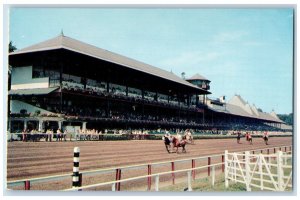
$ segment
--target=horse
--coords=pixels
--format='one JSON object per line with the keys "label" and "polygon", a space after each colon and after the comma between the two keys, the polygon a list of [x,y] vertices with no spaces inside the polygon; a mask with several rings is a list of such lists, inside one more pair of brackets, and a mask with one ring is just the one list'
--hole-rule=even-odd
{"label": "horse", "polygon": [[186,153],[185,147],[186,143],[186,139],[184,135],[182,138],[182,139],[181,143],[178,139],[179,138],[173,137],[172,138],[172,143],[169,138],[165,136],[163,136],[164,143],[167,151],[169,153],[171,153],[169,149],[170,147],[171,149],[171,143],[173,144],[173,148],[176,147],[176,153],[178,153],[178,148],[181,147],[182,147],[182,152]]}
{"label": "horse", "polygon": [[173,141],[173,147],[176,147],[176,153],[178,153],[178,148],[181,147],[182,147],[182,152],[185,153],[186,153],[186,151],[185,146],[187,142],[186,143],[186,138],[184,135],[182,138],[182,141],[180,141],[175,137],[174,136],[172,143]]}

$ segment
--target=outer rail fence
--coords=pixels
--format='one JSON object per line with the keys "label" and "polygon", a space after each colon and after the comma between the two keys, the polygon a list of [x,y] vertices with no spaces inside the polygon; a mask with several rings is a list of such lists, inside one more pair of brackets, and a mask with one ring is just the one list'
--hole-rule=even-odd
{"label": "outer rail fence", "polygon": [[92,188],[100,186],[109,185],[113,186],[112,187],[112,191],[116,191],[116,189],[115,185],[119,183],[124,182],[136,180],[141,179],[152,177],[155,177],[155,191],[159,191],[159,176],[163,176],[162,175],[184,172],[187,172],[187,185],[188,191],[192,191],[191,183],[192,183],[191,179],[192,181],[191,173],[192,175],[192,170],[203,169],[207,167],[213,168],[212,169],[212,185],[214,185],[215,181],[215,166],[218,166],[224,164],[222,163],[219,163],[215,164],[204,166],[193,168],[179,170],[173,171],[174,170],[171,171],[159,173],[148,175],[140,176],[126,179],[101,183],[94,184],[80,187],[67,189],[63,191],[75,191],[79,190]]}
{"label": "outer rail fence", "polygon": [[[191,174],[193,181],[196,177],[196,169],[202,169],[207,168],[207,175],[210,176],[211,174],[212,166],[216,167],[216,165],[211,163],[211,158],[220,158],[221,162],[219,163],[222,173],[224,173],[225,167],[225,163],[224,154],[216,154],[214,155],[198,157],[160,162],[134,165],[109,168],[91,170],[81,171],[80,174],[81,182],[83,177],[89,175],[97,175],[104,174],[110,172],[116,172],[116,177],[115,181],[109,181],[115,183],[115,190],[120,191],[120,185],[122,181],[121,178],[121,174],[122,170],[134,169],[138,168],[147,167],[148,170],[146,175],[142,177],[147,179],[148,190],[151,190],[152,167],[158,165],[158,166],[163,165],[171,164],[172,184],[176,183],[175,182],[175,174],[179,172],[185,172],[181,170],[175,170],[175,163],[186,162],[191,162]],[[39,183],[44,182],[61,180],[66,179],[72,179],[73,173],[66,173],[66,174],[41,177],[33,178],[28,178],[17,180],[11,181],[7,181],[7,187],[24,186],[24,190],[31,190],[30,185],[34,183]],[[275,147],[260,149],[251,150],[252,153],[259,152],[265,152],[268,154],[272,153],[272,150],[275,154],[276,150],[292,151],[292,146],[280,146]],[[196,167],[196,163],[197,159],[202,161],[207,160],[207,165],[199,167]],[[164,172],[160,173],[155,173],[159,175],[165,174],[169,174],[169,172]],[[129,178],[128,181],[131,179],[133,178]],[[122,180],[127,180],[126,178]]]}

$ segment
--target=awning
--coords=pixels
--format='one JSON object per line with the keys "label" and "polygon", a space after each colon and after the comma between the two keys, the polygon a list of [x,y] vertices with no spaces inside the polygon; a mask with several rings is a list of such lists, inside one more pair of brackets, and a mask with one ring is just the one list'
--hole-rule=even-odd
{"label": "awning", "polygon": [[58,89],[60,87],[53,87],[49,88],[42,88],[26,89],[10,90],[8,93],[8,95],[41,95],[48,94]]}

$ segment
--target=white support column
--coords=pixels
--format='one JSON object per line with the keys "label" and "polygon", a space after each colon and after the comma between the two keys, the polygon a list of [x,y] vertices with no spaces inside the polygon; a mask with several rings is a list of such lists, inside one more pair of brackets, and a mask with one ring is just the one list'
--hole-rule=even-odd
{"label": "white support column", "polygon": [[62,129],[62,121],[58,121],[58,127],[61,131]]}
{"label": "white support column", "polygon": [[247,151],[245,153],[245,160],[246,176],[246,189],[247,191],[251,191],[250,184],[250,153],[251,152]]}
{"label": "white support column", "polygon": [[27,130],[27,120],[25,118],[24,123],[24,129]]}
{"label": "white support column", "polygon": [[228,188],[229,184],[228,179],[228,150],[225,150],[225,157],[224,155],[225,159],[224,163],[225,161],[225,188]]}
{"label": "white support column", "polygon": [[87,122],[82,122],[82,131],[86,132],[84,131],[86,131],[86,126]]}
{"label": "white support column", "polygon": [[278,151],[277,154],[277,169],[278,183],[278,187],[279,191],[283,191],[283,187],[284,183],[283,178],[282,160],[282,151]]}
{"label": "white support column", "polygon": [[39,132],[42,132],[43,126],[43,120],[39,120],[38,129]]}

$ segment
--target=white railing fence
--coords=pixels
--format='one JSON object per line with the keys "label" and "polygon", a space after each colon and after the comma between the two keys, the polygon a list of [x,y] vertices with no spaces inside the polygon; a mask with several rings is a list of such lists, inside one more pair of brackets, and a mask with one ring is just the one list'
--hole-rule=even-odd
{"label": "white railing fence", "polygon": [[292,166],[291,162],[292,158],[291,152],[285,152],[279,151],[275,154],[270,154],[266,155],[262,154],[250,154],[249,150],[244,153],[228,153],[228,151],[225,151],[225,187],[228,188],[229,186],[229,181],[236,183],[241,183],[246,185],[246,190],[251,192],[251,187],[255,187],[261,190],[284,191],[292,188]]}
{"label": "white railing fence", "polygon": [[211,177],[211,185],[214,186],[215,184],[215,179],[216,173],[215,173],[217,165],[218,166],[220,166],[224,163],[217,163],[215,164],[207,165],[199,167],[186,169],[178,170],[174,171],[170,171],[159,173],[148,175],[141,176],[124,179],[115,181],[100,183],[89,185],[73,188],[69,188],[62,191],[80,191],[86,189],[90,189],[95,188],[100,186],[111,185],[111,189],[112,191],[116,191],[117,184],[123,182],[133,181],[143,179],[150,177],[155,177],[155,191],[159,191],[159,189],[160,177],[167,174],[174,174],[179,173],[186,172],[187,176],[187,189],[188,191],[192,191],[192,181],[193,181],[192,177],[192,173],[194,170],[205,169],[208,167],[211,167],[212,174]]}

